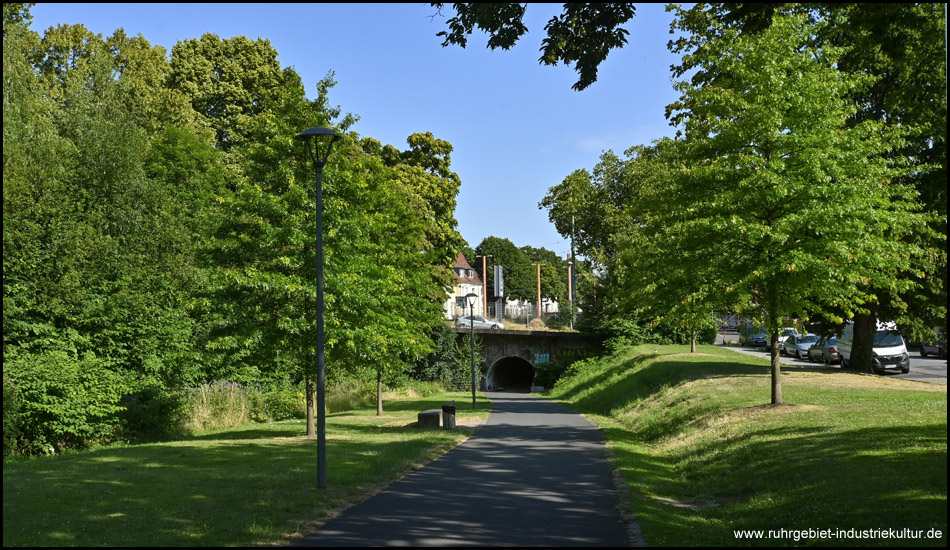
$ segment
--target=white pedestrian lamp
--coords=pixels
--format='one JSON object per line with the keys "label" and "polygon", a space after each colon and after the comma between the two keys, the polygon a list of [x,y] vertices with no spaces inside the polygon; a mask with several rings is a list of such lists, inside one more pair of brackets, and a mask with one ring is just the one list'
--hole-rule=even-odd
{"label": "white pedestrian lamp", "polygon": [[472,399],[472,408],[474,409],[476,405],[476,385],[475,362],[474,333],[474,306],[478,299],[478,295],[474,293],[470,293],[465,296],[465,298],[470,308],[470,336],[471,358],[471,377]]}

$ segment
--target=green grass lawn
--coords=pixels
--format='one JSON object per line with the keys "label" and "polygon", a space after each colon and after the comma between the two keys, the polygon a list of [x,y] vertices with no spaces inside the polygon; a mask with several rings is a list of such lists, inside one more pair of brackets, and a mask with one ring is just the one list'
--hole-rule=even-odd
{"label": "green grass lawn", "polygon": [[312,531],[316,523],[351,503],[360,501],[412,469],[432,459],[466,439],[471,430],[424,430],[414,427],[418,411],[440,407],[445,400],[458,400],[457,420],[464,425],[487,417],[490,405],[482,398],[474,411],[465,403],[471,394],[459,393],[424,398],[386,401],[384,417],[375,417],[375,409],[333,414],[327,417],[328,451],[328,489],[318,491],[316,440],[301,437],[306,430],[302,420],[251,425],[173,442],[105,448],[94,451],[3,464],[3,546],[239,546],[277,542]]}
{"label": "green grass lawn", "polygon": [[[865,546],[874,545],[947,545],[947,387],[827,369],[783,369],[784,406],[771,407],[767,361],[707,345],[693,355],[681,346],[644,346],[578,366],[560,381],[551,395],[582,412],[602,427],[614,461],[630,490],[629,511],[638,518],[647,544],[656,546],[785,545]],[[738,539],[735,530],[783,530],[782,539]],[[799,531],[829,529],[823,537],[801,538]],[[940,539],[925,538],[934,529],[942,532]],[[921,533],[923,537],[883,538]]]}

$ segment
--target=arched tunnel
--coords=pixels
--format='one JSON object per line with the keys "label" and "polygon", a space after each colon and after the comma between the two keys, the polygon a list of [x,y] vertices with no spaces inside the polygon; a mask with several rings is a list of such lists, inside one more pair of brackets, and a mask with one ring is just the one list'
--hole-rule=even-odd
{"label": "arched tunnel", "polygon": [[519,357],[511,357],[500,358],[489,367],[486,378],[488,388],[495,391],[530,392],[534,378],[534,366],[528,361]]}

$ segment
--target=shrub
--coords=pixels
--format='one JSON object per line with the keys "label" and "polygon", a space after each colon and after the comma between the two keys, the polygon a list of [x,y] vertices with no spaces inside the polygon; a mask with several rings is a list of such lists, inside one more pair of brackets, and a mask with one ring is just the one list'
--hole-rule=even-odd
{"label": "shrub", "polygon": [[[472,342],[466,340],[464,344],[456,342],[454,348],[453,366],[450,376],[446,377],[442,381],[446,388],[453,391],[461,391],[471,388],[472,350]],[[477,370],[483,362],[483,346],[482,341],[479,335],[475,335],[473,340],[474,344],[475,366]]]}
{"label": "shrub", "polygon": [[173,392],[165,391],[156,386],[151,386],[123,397],[124,410],[121,415],[128,439],[144,439],[149,440],[162,439],[181,435],[188,411],[185,396],[182,392]]}
{"label": "shrub", "polygon": [[[118,414],[121,410],[120,400],[125,388],[121,378],[110,369],[107,361],[88,352],[78,359],[68,351],[52,350],[37,354],[20,355],[4,361],[4,428],[5,452],[28,454],[50,453],[71,449],[80,449],[88,446],[112,441],[117,434]],[[12,410],[8,410],[7,399],[11,400]]]}
{"label": "shrub", "polygon": [[267,387],[263,394],[264,405],[268,417],[273,420],[283,420],[305,418],[306,414],[306,402],[304,388],[286,381]]}
{"label": "shrub", "polygon": [[624,318],[615,318],[602,322],[598,327],[598,332],[604,342],[604,347],[608,353],[613,353],[629,346],[647,344],[658,344],[669,343],[664,337],[658,335],[652,330],[639,324],[636,320]]}

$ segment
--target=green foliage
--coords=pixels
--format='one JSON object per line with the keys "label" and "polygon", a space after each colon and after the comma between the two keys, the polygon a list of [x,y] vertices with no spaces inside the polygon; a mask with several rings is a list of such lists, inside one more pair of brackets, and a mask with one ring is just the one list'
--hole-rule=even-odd
{"label": "green foliage", "polygon": [[4,375],[3,382],[3,457],[5,458],[13,453],[16,449],[17,442],[20,438],[19,422],[20,422],[19,406],[15,384]]}
{"label": "green foliage", "polygon": [[[546,25],[547,36],[542,42],[540,62],[547,65],[568,64],[574,63],[580,79],[572,86],[576,90],[583,90],[597,80],[598,65],[604,61],[611,50],[626,45],[628,31],[621,26],[634,16],[636,7],[628,3],[599,3],[595,4],[564,4],[562,13],[550,20]],[[507,50],[528,30],[522,21],[526,6],[519,4],[493,3],[489,4],[467,3],[456,3],[451,5],[458,15],[447,20],[448,31],[442,31],[436,34],[445,38],[443,46],[454,44],[465,48],[468,37],[476,28],[489,34],[488,47],[492,49],[501,48]],[[441,3],[432,3],[439,11],[445,6]]]}
{"label": "green foliage", "polygon": [[123,435],[125,439],[134,440],[160,440],[182,435],[188,412],[187,405],[184,394],[180,392],[170,392],[159,386],[151,386],[123,396],[122,403],[124,407],[120,416],[122,421]]}
{"label": "green foliage", "polygon": [[15,440],[10,449],[13,453],[32,454],[37,453],[46,454],[84,448],[92,444],[112,441],[118,422],[118,414],[121,410],[120,399],[127,389],[127,385],[110,367],[109,362],[88,352],[80,356],[65,351],[51,350],[40,354],[26,354],[11,358],[4,357],[4,385],[13,389],[4,391],[12,397],[13,407],[10,427],[5,423],[5,441],[8,428],[15,435]]}
{"label": "green foliage", "polygon": [[[39,35],[28,30],[29,5],[4,5],[4,318],[4,374],[11,412],[5,424],[5,449],[27,454],[122,439],[159,438],[180,432],[261,419],[301,416],[300,383],[307,378],[315,359],[314,183],[311,163],[293,136],[309,126],[332,126],[343,134],[357,119],[328,103],[332,72],[317,84],[317,98],[309,101],[298,73],[280,66],[276,51],[266,39],[222,38],[209,34],[180,42],[170,53],[119,30],[106,39],[80,25],[60,25]],[[327,353],[332,383],[380,372],[389,380],[401,380],[406,367],[429,353],[449,278],[444,266],[462,244],[453,213],[461,179],[450,170],[451,144],[428,133],[410,135],[405,153],[367,143],[361,150],[349,135],[334,152],[324,178]],[[90,388],[89,402],[64,399],[61,384],[86,381],[75,369],[96,373],[110,389]],[[228,386],[201,384],[209,380],[231,380]],[[37,422],[41,412],[59,420]],[[65,367],[59,379],[49,364]],[[108,392],[127,396],[121,403]]]}
{"label": "green foliage", "polygon": [[428,356],[415,362],[413,378],[424,381],[442,381],[450,378],[454,362],[455,346],[457,334],[451,327],[444,323],[439,323],[433,328],[431,337],[433,344],[433,349]]}
{"label": "green foliage", "polygon": [[[501,265],[504,269],[504,289],[506,298],[536,301],[538,276],[536,264],[541,262],[541,293],[543,297],[556,300],[564,307],[567,302],[567,261],[554,252],[547,249],[528,246],[518,247],[508,239],[490,236],[483,239],[474,251],[478,255],[488,255],[492,256],[488,265]],[[494,285],[494,270],[490,268],[487,274],[481,273],[482,262],[474,262],[473,266],[482,278],[487,281],[488,288],[492,289]]]}
{"label": "green foliage", "polygon": [[635,320],[621,317],[616,317],[601,322],[597,328],[597,332],[604,343],[604,347],[608,353],[615,353],[630,346],[646,344],[665,344],[670,342],[648,328],[643,326]]}
{"label": "green foliage", "polygon": [[298,384],[293,384],[285,379],[266,385],[262,388],[265,413],[267,418],[276,421],[305,418],[306,412],[306,404],[302,386]]}
{"label": "green foliage", "polygon": [[471,390],[472,384],[472,350],[474,345],[474,364],[476,379],[478,381],[483,354],[483,344],[479,335],[474,335],[474,339],[467,337],[463,339],[456,340],[454,346],[452,371],[441,380],[446,389],[457,391]]}

